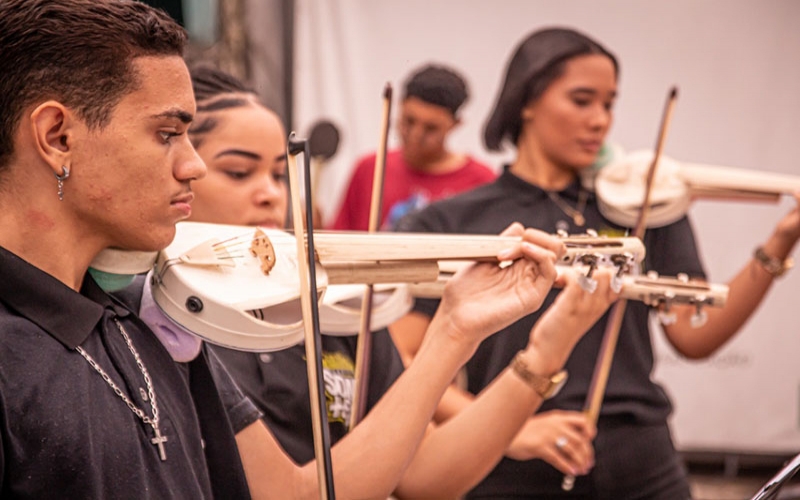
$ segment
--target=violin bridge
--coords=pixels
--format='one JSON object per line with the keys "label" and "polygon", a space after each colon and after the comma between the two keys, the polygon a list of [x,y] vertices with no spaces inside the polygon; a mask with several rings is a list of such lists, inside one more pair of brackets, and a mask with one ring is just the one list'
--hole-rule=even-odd
{"label": "violin bridge", "polygon": [[276,263],[276,256],[274,248],[270,241],[268,236],[260,229],[256,229],[256,230],[249,249],[252,256],[256,257],[260,264],[261,271],[266,275],[268,275]]}

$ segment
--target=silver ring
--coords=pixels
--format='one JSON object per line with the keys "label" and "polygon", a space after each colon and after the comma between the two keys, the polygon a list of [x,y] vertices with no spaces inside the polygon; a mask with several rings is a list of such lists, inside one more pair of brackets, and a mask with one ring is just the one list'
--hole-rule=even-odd
{"label": "silver ring", "polygon": [[560,436],[560,437],[556,439],[555,444],[556,448],[561,449],[563,449],[568,443],[568,439],[564,436]]}

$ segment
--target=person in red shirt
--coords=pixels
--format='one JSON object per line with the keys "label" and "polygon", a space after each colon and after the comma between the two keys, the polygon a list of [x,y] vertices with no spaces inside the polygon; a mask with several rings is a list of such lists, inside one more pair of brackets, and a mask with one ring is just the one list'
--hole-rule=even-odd
{"label": "person in red shirt", "polygon": [[[446,138],[460,123],[458,111],[468,97],[467,85],[462,77],[451,69],[436,65],[426,65],[414,73],[405,83],[398,123],[401,148],[387,152],[385,169],[381,219],[381,229],[391,229],[396,221],[409,212],[422,208],[432,201],[447,197],[492,181],[496,176],[495,171],[466,154],[450,151],[446,146]],[[368,230],[368,224],[376,154],[372,153],[360,159],[355,168],[339,212],[331,228],[341,230]]]}

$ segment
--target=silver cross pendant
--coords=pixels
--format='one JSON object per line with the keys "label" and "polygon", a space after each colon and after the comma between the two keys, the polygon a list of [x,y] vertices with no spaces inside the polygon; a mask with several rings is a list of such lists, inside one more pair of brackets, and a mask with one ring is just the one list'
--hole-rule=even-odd
{"label": "silver cross pendant", "polygon": [[155,437],[150,440],[152,444],[158,447],[159,451],[160,458],[162,461],[166,461],[166,456],[164,447],[164,443],[169,439],[165,436],[161,435],[160,431],[158,427],[154,427]]}

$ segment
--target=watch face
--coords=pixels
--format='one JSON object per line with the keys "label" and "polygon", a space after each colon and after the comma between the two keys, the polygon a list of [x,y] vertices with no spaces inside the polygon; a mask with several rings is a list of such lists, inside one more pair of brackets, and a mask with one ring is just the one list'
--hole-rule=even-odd
{"label": "watch face", "polygon": [[566,382],[568,378],[568,374],[566,370],[562,370],[554,375],[550,378],[551,386],[547,392],[544,396],[545,399],[550,398],[557,395]]}

